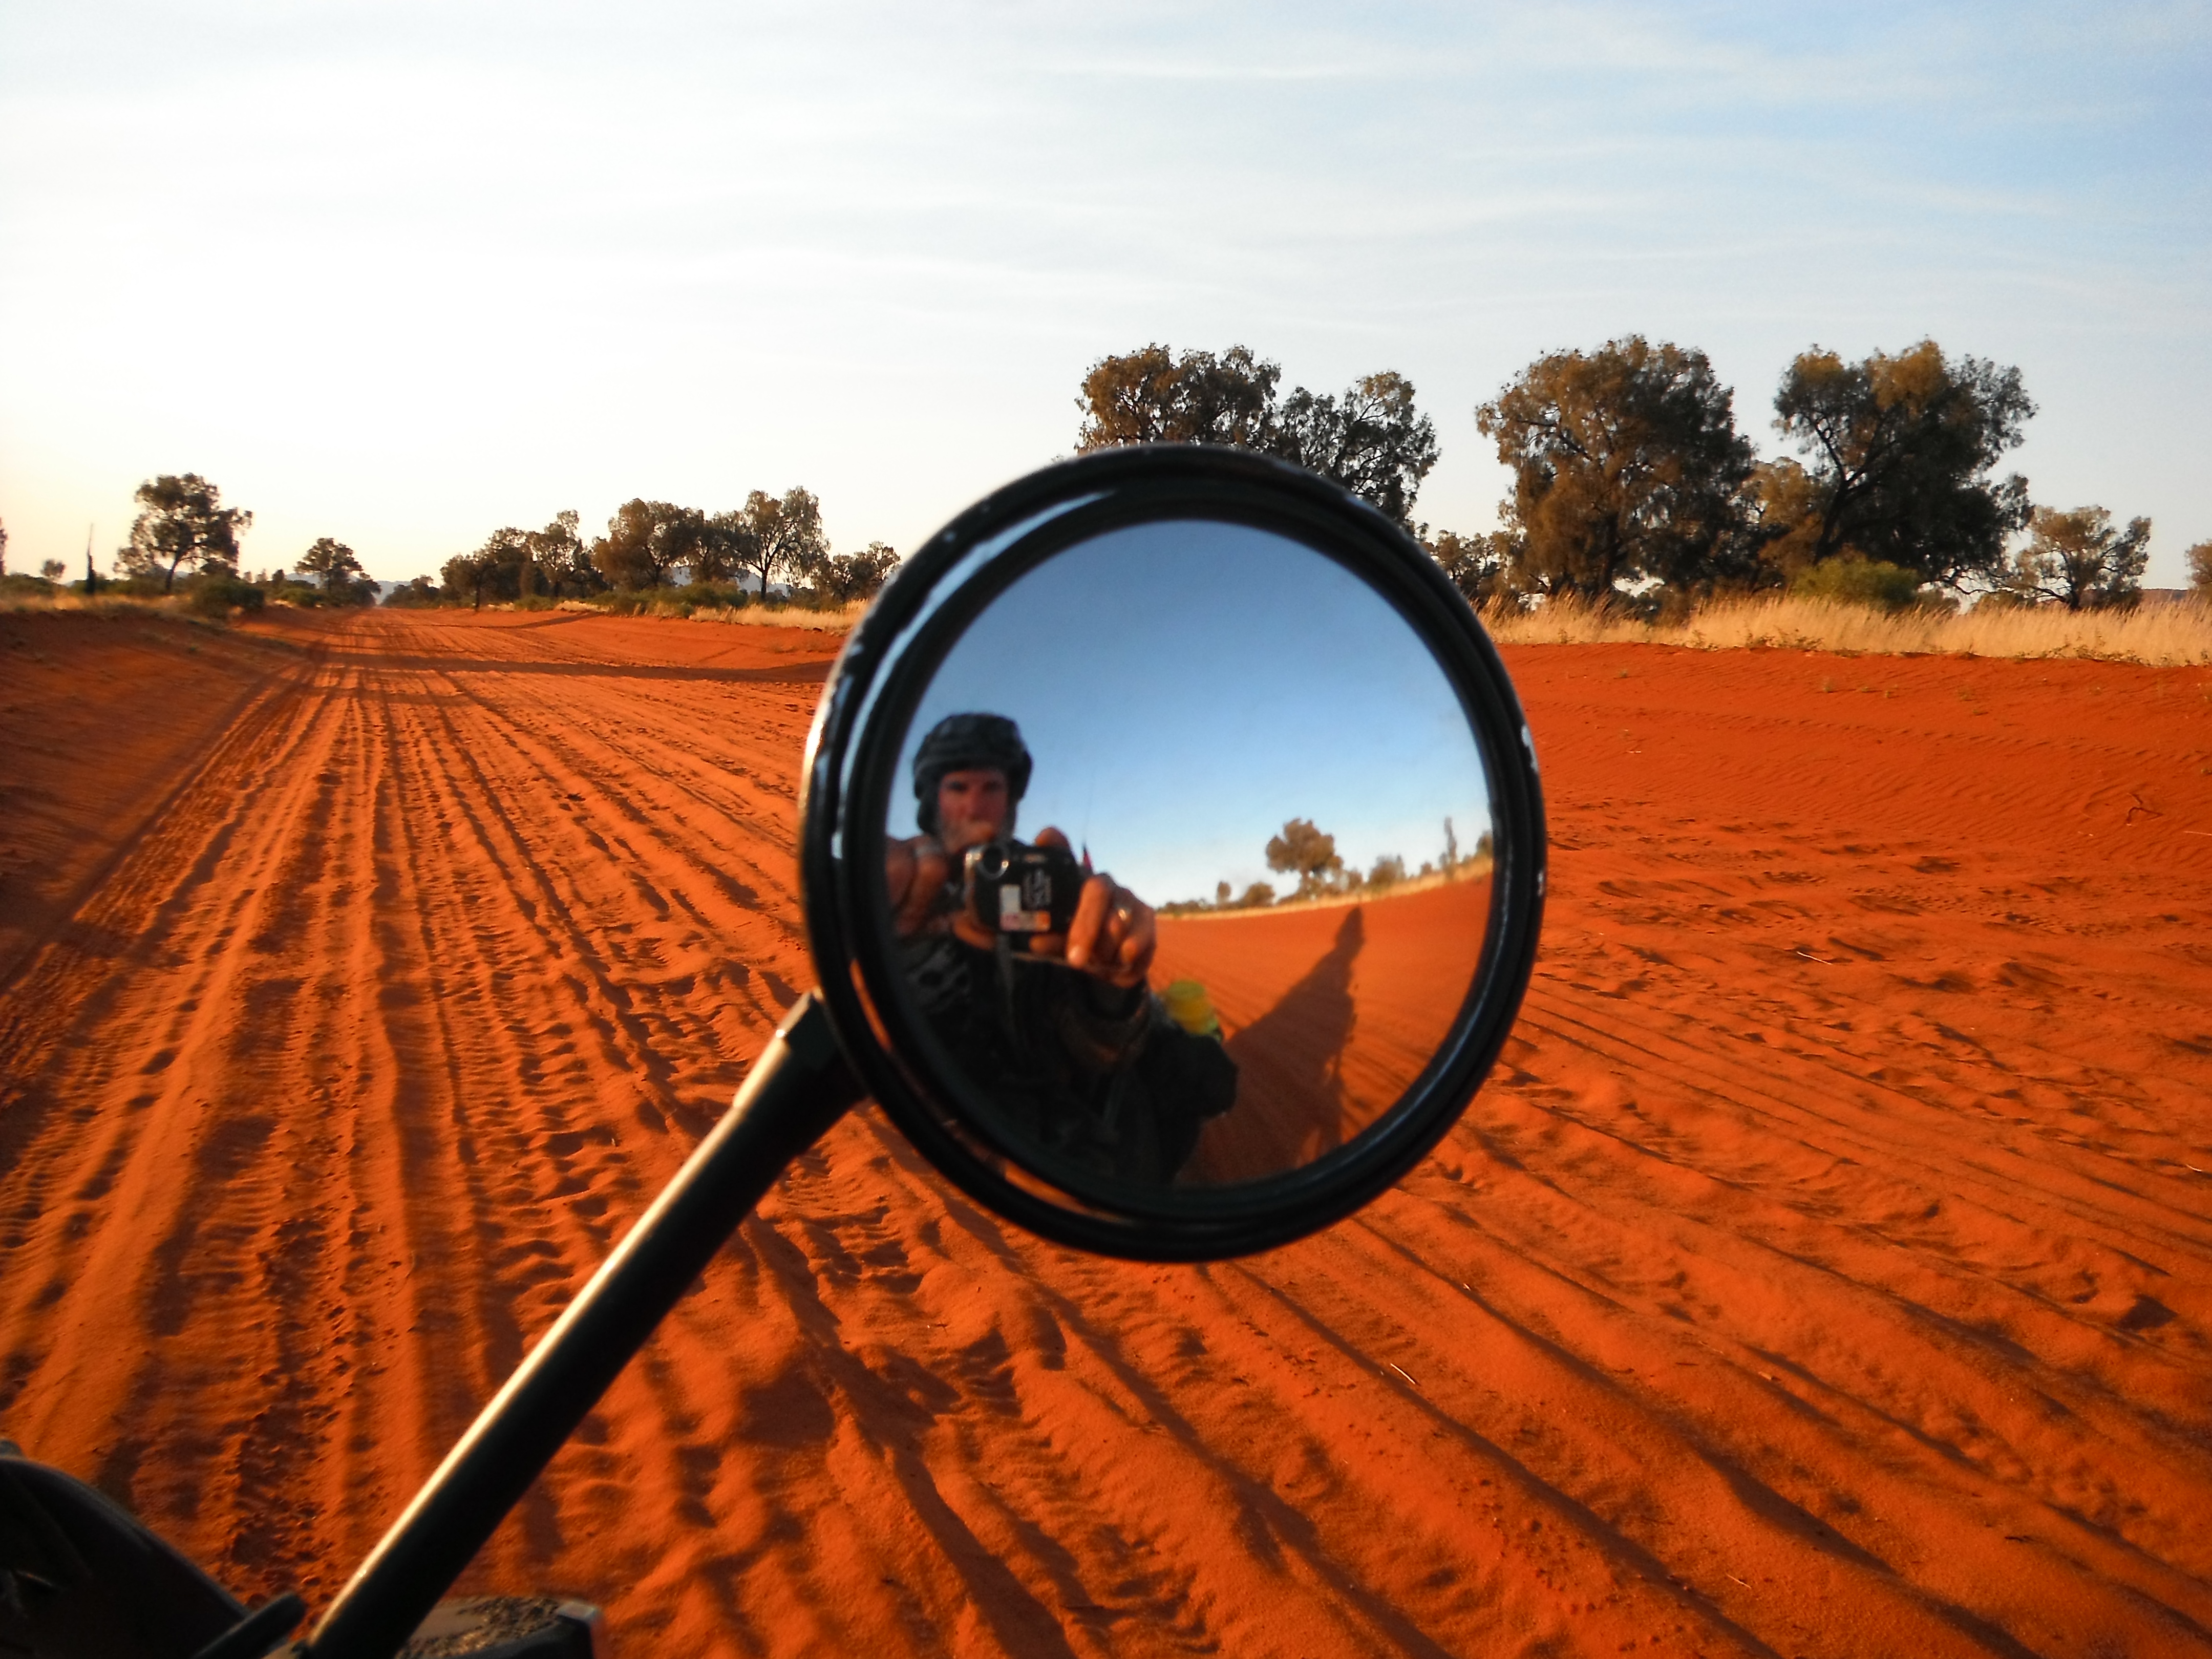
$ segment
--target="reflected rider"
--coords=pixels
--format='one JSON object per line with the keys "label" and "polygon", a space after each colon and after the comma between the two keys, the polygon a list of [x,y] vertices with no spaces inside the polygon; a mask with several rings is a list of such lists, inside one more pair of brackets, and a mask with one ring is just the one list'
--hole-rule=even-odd
{"label": "reflected rider", "polygon": [[[1206,1121],[1228,1109],[1235,1097],[1237,1069],[1216,1036],[1193,1035],[1174,1021],[1146,983],[1158,939],[1152,908],[1103,872],[1085,876],[1066,931],[1036,934],[1020,951],[1006,932],[989,929],[965,901],[964,859],[969,849],[1012,838],[1033,763],[1014,721],[995,714],[949,715],[927,735],[915,757],[913,779],[921,836],[886,842],[887,878],[906,969],[926,1018],[988,1099],[1048,1151],[1096,1174],[1165,1185],[1188,1160]],[[1036,836],[1036,846],[1067,849],[1067,837],[1048,827]]]}

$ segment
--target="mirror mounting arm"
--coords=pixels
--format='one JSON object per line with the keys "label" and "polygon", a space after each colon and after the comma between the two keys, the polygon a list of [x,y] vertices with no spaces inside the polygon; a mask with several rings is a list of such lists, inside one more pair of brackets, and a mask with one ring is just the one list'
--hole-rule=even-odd
{"label": "mirror mounting arm", "polygon": [[622,1370],[793,1159],[819,1139],[864,1093],[842,1054],[817,993],[808,992],[788,1012],[728,1110],[477,1420],[342,1591],[306,1645],[311,1659],[392,1659]]}

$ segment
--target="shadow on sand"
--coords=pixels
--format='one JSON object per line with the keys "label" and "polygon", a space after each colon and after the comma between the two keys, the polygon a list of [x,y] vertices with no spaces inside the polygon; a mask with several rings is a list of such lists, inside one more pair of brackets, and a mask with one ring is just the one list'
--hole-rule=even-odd
{"label": "shadow on sand", "polygon": [[1231,1111],[1209,1127],[1190,1170],[1195,1180],[1214,1183],[1253,1179],[1285,1171],[1323,1156],[1346,1139],[1341,1061],[1357,1019],[1350,987],[1353,966],[1364,942],[1364,909],[1356,906],[1347,911],[1329,951],[1262,1016],[1230,1037],[1226,1048],[1239,1066],[1238,1097]]}

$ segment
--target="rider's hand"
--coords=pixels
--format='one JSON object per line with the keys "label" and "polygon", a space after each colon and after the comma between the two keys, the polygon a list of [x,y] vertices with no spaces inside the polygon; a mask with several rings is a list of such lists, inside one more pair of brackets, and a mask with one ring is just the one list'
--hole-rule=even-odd
{"label": "rider's hand", "polygon": [[886,872],[895,934],[902,940],[924,933],[950,933],[966,944],[988,951],[994,946],[995,936],[978,924],[964,907],[945,909],[945,889],[951,874],[954,854],[935,838],[927,835],[906,839],[892,838],[886,841]]}
{"label": "rider's hand", "polygon": [[1119,987],[1130,988],[1145,982],[1156,950],[1157,934],[1154,911],[1135,896],[1102,873],[1086,881],[1067,937],[1066,960],[1073,965]]}
{"label": "rider's hand", "polygon": [[906,939],[923,930],[933,919],[950,871],[950,860],[942,845],[933,837],[925,836],[907,839],[889,839],[886,843],[886,872],[896,937]]}
{"label": "rider's hand", "polygon": [[[1158,945],[1153,910],[1105,874],[1095,874],[1085,880],[1068,933],[1063,937],[1045,935],[1032,945],[1032,953],[1060,956],[1071,966],[1120,988],[1131,988],[1144,983]],[[1049,827],[1037,836],[1037,845],[1068,846],[1065,835]]]}

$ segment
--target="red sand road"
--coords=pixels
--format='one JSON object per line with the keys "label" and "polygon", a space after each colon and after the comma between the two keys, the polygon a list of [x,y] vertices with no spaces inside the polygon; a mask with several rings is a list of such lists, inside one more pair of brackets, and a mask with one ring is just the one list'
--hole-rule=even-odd
{"label": "red sand road", "polygon": [[[1621,647],[1510,653],[1545,762],[1557,845],[1544,953],[1502,1075],[1403,1188],[1328,1234],[1255,1260],[1197,1268],[1133,1267],[1038,1246],[946,1191],[872,1110],[856,1113],[792,1171],[471,1571],[474,1586],[544,1586],[601,1600],[626,1652],[1024,1654],[2205,1654],[2212,1642],[2212,672]],[[432,614],[270,623],[259,637],[62,618],[0,617],[5,917],[36,949],[0,992],[0,1431],[102,1483],[255,1598],[289,1584],[324,1598],[724,1102],[807,969],[790,860],[795,763],[828,642],[716,625]]]}
{"label": "red sand road", "polygon": [[1446,1036],[1472,983],[1486,927],[1491,887],[1484,880],[1454,883],[1349,905],[1328,905],[1265,912],[1163,918],[1152,978],[1158,987],[1188,977],[1205,984],[1239,1069],[1238,1096],[1231,1110],[1206,1126],[1185,1176],[1199,1182],[1231,1182],[1277,1173],[1310,1161],[1357,1135],[1402,1096]]}

